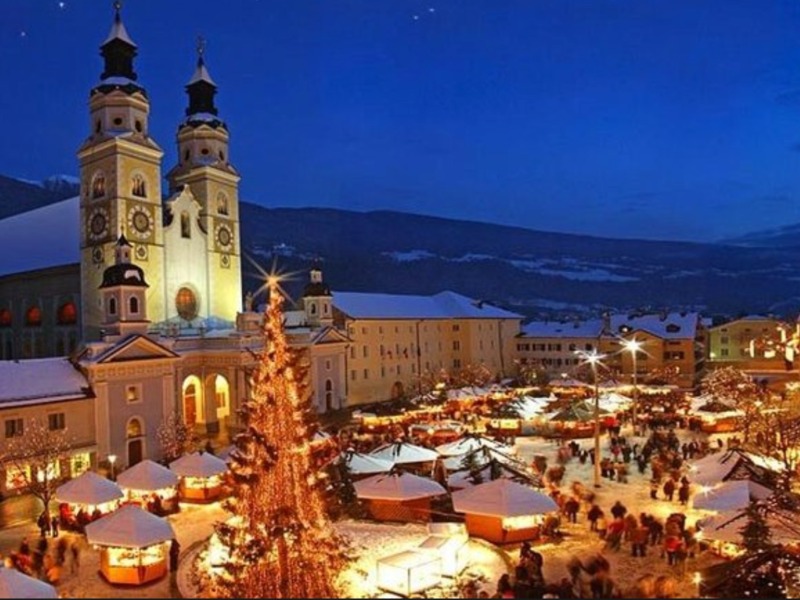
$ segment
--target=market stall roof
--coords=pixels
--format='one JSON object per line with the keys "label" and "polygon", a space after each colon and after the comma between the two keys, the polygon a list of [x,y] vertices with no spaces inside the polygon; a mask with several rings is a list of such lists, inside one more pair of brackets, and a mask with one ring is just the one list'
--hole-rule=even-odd
{"label": "market stall roof", "polygon": [[765,499],[774,494],[774,491],[751,480],[730,480],[707,491],[698,492],[693,499],[693,508],[698,509],[719,511],[742,510],[748,507],[752,501]]}
{"label": "market stall roof", "polygon": [[99,505],[123,498],[124,494],[116,483],[91,471],[87,471],[57,488],[55,498],[57,502],[86,505]]}
{"label": "market stall roof", "polygon": [[439,455],[447,457],[458,456],[462,456],[484,447],[495,449],[510,454],[515,451],[513,447],[501,443],[482,436],[468,435],[455,441],[435,447]]}
{"label": "market stall roof", "polygon": [[[550,421],[579,422],[586,422],[594,420],[594,407],[585,402],[574,403],[550,416]],[[608,411],[600,408],[599,415],[609,415]]]}
{"label": "market stall roof", "polygon": [[178,476],[171,470],[151,460],[143,460],[120,474],[117,478],[117,482],[120,487],[127,489],[141,491],[154,491],[177,486],[179,482]]}
{"label": "market stall roof", "polygon": [[90,544],[105,546],[128,548],[143,548],[173,539],[175,535],[171,525],[167,520],[156,516],[134,505],[126,505],[118,510],[87,525],[85,529],[87,540]]}
{"label": "market stall roof", "polygon": [[729,479],[753,479],[762,484],[770,482],[766,481],[781,472],[784,468],[780,461],[767,457],[738,449],[732,449],[724,452],[713,453],[691,463],[689,477],[692,482],[700,485],[715,486]]}
{"label": "market stall roof", "polygon": [[767,549],[761,552],[748,554],[708,567],[700,572],[702,582],[698,591],[699,597],[734,598],[741,597],[744,589],[751,598],[796,598],[800,593],[800,557],[776,547]]}
{"label": "market stall roof", "polygon": [[170,463],[169,468],[180,476],[206,478],[220,475],[226,472],[228,467],[225,461],[209,453],[201,452],[189,453]]}
{"label": "market stall roof", "polygon": [[396,442],[378,448],[369,454],[373,457],[388,460],[397,465],[430,462],[434,461],[438,458],[438,454],[434,451],[423,447],[404,442]]}
{"label": "market stall roof", "polygon": [[391,461],[364,454],[353,452],[345,452],[340,455],[340,460],[344,461],[352,474],[361,475],[384,473],[389,472],[394,465]]}
{"label": "market stall roof", "polygon": [[447,493],[445,489],[433,480],[408,473],[394,473],[386,475],[378,475],[353,483],[358,499],[405,501],[442,495]]}
{"label": "market stall roof", "polygon": [[[747,523],[747,516],[745,511],[729,511],[697,521],[704,539],[739,544],[743,543],[741,531]],[[790,528],[783,519],[776,515],[768,514],[765,519],[770,531],[772,544],[797,544],[799,539],[797,528]]]}
{"label": "market stall roof", "polygon": [[56,590],[53,586],[11,568],[0,567],[0,597],[5,598],[18,598],[31,599],[38,598],[47,599],[59,597]]}
{"label": "market stall roof", "polygon": [[518,458],[501,450],[489,447],[482,447],[463,455],[447,457],[443,460],[445,468],[449,471],[455,471],[464,468],[464,464],[469,462],[471,458],[474,466],[481,467],[493,460],[513,466],[519,469],[525,469],[524,463]]}
{"label": "market stall roof", "polygon": [[627,408],[632,404],[633,400],[629,397],[613,391],[612,392],[602,393],[599,399],[599,404],[602,409],[612,411],[623,410]]}
{"label": "market stall roof", "polygon": [[536,491],[529,487],[507,479],[499,479],[452,493],[453,507],[456,512],[495,517],[512,517],[537,514],[541,514],[558,511],[558,505],[548,496]]}
{"label": "market stall roof", "polygon": [[[527,473],[495,459],[492,459],[477,470],[467,469],[456,471],[449,475],[447,482],[448,486],[452,489],[462,489],[476,486],[481,483],[499,479],[507,479],[521,483],[531,485],[536,484],[536,479]],[[476,473],[480,479],[480,483],[475,483]]]}

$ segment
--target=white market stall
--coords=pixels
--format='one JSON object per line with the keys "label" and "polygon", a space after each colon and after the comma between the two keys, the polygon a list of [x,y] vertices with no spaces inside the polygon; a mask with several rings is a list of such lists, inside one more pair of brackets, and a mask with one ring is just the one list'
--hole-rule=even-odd
{"label": "white market stall", "polygon": [[410,551],[405,551],[377,560],[377,576],[378,586],[385,591],[408,597],[439,585],[441,578],[441,559],[433,554]]}
{"label": "white market stall", "polygon": [[380,521],[421,521],[425,522],[430,520],[430,506],[431,498],[443,495],[447,493],[445,489],[435,481],[409,473],[394,473],[386,475],[378,475],[353,483],[357,497],[365,502],[370,513],[373,518]]}
{"label": "white market stall", "polygon": [[471,536],[478,537],[494,543],[506,544],[539,538],[544,522],[544,515],[558,511],[558,505],[549,497],[526,486],[507,479],[499,479],[452,493],[454,511],[465,514],[467,529]]}
{"label": "white market stall", "polygon": [[352,478],[356,480],[382,473],[387,473],[393,468],[394,464],[390,461],[365,454],[347,451],[341,454],[339,460],[343,462],[349,471]]}
{"label": "white market stall", "polygon": [[209,453],[201,452],[196,452],[183,456],[169,464],[169,468],[181,478],[179,490],[181,500],[192,502],[212,502],[221,496],[223,488],[223,477],[228,469],[227,462]]}
{"label": "white market stall", "polygon": [[[699,539],[710,546],[713,551],[722,556],[728,558],[739,556],[744,553],[742,534],[742,529],[746,524],[748,518],[745,511],[728,511],[698,521]],[[796,519],[792,513],[787,520],[774,515],[767,515],[766,522],[770,530],[772,544],[797,547],[800,542],[800,533],[796,524],[792,527],[787,526],[787,521],[792,522]]]}
{"label": "white market stall", "polygon": [[732,449],[727,451],[710,454],[689,464],[689,478],[693,483],[707,487],[713,487],[731,479],[751,479],[763,483],[776,478],[785,468],[781,462],[775,459],[738,449]]}
{"label": "white market stall", "polygon": [[[91,471],[87,471],[82,474],[58,487],[55,493],[55,499],[59,504],[59,513],[62,524],[67,527],[76,525],[80,526],[101,515],[106,514],[116,509],[124,495],[119,486],[114,482]],[[85,517],[78,517],[81,513]]]}
{"label": "white market stall", "polygon": [[693,508],[703,510],[716,511],[720,512],[746,509],[754,501],[763,500],[773,495],[774,491],[751,480],[730,480],[712,488],[704,488],[693,496]]}
{"label": "white market stall", "polygon": [[395,442],[395,443],[384,445],[371,452],[370,456],[388,461],[420,474],[428,474],[432,473],[434,464],[439,456],[436,452],[427,448],[404,442]]}
{"label": "white market stall", "polygon": [[417,546],[416,551],[438,557],[441,561],[441,575],[456,578],[467,566],[469,555],[467,544],[469,537],[464,524],[449,523],[443,525],[454,525],[461,529],[454,532],[432,534]]}
{"label": "white market stall", "polygon": [[55,588],[51,585],[17,571],[16,569],[0,567],[0,598],[7,598],[44,599],[54,599],[59,597]]}
{"label": "white market stall", "polygon": [[468,435],[456,441],[438,446],[435,449],[438,454],[444,457],[462,457],[467,454],[483,448],[488,448],[500,451],[510,455],[516,453],[516,449],[511,446],[498,442],[486,437],[473,435]]}
{"label": "white market stall", "polygon": [[169,522],[133,505],[126,505],[115,512],[92,523],[85,528],[88,543],[101,547],[100,571],[107,581],[117,584],[140,585],[160,578],[167,574],[170,542],[175,538],[174,532]]}
{"label": "white market stall", "polygon": [[[123,472],[117,477],[117,483],[125,494],[127,501],[135,503],[144,507],[161,505],[164,511],[168,512],[177,508],[177,489],[179,482],[179,477],[171,470],[153,461],[146,459]],[[158,502],[154,501],[157,496]]]}

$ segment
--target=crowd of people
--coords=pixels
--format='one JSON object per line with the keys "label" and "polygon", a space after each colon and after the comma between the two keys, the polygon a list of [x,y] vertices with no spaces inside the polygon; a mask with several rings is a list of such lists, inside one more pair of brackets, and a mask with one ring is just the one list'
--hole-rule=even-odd
{"label": "crowd of people", "polygon": [[59,584],[65,569],[69,563],[70,572],[74,574],[79,570],[82,547],[82,538],[71,539],[65,535],[59,535],[59,529],[51,527],[47,532],[52,532],[54,544],[45,533],[44,528],[40,528],[43,533],[33,545],[26,536],[21,541],[17,551],[12,551],[3,561],[4,567],[15,569],[29,576],[45,581],[54,586]]}

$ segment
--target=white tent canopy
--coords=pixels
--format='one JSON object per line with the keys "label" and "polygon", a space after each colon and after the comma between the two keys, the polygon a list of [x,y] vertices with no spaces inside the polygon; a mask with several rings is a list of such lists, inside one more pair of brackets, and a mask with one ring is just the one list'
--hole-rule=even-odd
{"label": "white tent canopy", "polygon": [[749,480],[729,480],[721,485],[706,491],[695,494],[692,505],[696,509],[720,511],[742,510],[748,507],[753,500],[763,500],[774,494],[771,489]]}
{"label": "white tent canopy", "polygon": [[409,464],[429,462],[435,461],[439,455],[434,451],[423,447],[401,442],[386,445],[379,448],[370,453],[370,456],[392,462],[394,464]]}
{"label": "white tent canopy", "polygon": [[362,499],[405,501],[447,494],[445,489],[433,480],[407,473],[387,475],[377,475],[354,483],[357,497]]}
{"label": "white tent canopy", "polygon": [[505,479],[499,479],[452,493],[453,506],[456,512],[495,517],[512,517],[546,513],[558,511],[558,505],[548,496],[534,490],[527,486]]}
{"label": "white tent canopy", "polygon": [[471,453],[445,458],[443,461],[445,468],[449,471],[455,471],[464,468],[464,463],[466,459],[470,454],[474,454],[475,461],[474,462],[475,466],[481,467],[485,465],[493,459],[517,469],[523,470],[527,467],[520,459],[503,451],[488,447],[477,449]]}
{"label": "white tent canopy", "polygon": [[97,545],[130,548],[143,548],[174,539],[175,535],[171,525],[167,520],[156,516],[134,505],[126,505],[118,510],[87,525],[85,529],[88,543]]}
{"label": "white tent canopy", "polygon": [[228,467],[225,461],[209,453],[202,452],[198,453],[197,452],[185,455],[169,464],[170,469],[180,476],[202,478],[207,478],[221,475],[227,471]]}
{"label": "white tent canopy", "polygon": [[712,487],[721,483],[730,474],[742,458],[751,461],[754,466],[778,473],[785,469],[781,462],[771,458],[752,453],[740,451],[726,451],[711,454],[689,464],[690,471],[689,476],[692,482],[700,485]]}
{"label": "white tent canopy", "polygon": [[26,575],[20,572],[15,569],[0,567],[0,598],[16,598],[27,599],[42,598],[53,599],[59,597],[57,591],[53,586]]}
{"label": "white tent canopy", "polygon": [[633,402],[631,398],[616,392],[608,392],[599,396],[599,405],[601,409],[613,412],[621,410],[626,410]]}
{"label": "white tent canopy", "polygon": [[352,452],[346,452],[340,455],[340,460],[344,461],[352,474],[359,475],[369,475],[381,473],[386,473],[392,469],[393,463],[390,461],[364,454]]}
{"label": "white tent canopy", "polygon": [[56,501],[65,503],[96,506],[117,500],[125,496],[117,484],[91,471],[87,471],[76,478],[71,480],[57,488],[55,495]]}
{"label": "white tent canopy", "polygon": [[[699,521],[698,524],[701,529],[703,538],[709,540],[739,544],[743,543],[741,531],[747,523],[747,517],[744,513],[737,511],[729,511]],[[787,528],[777,519],[767,514],[766,522],[769,527],[771,535],[771,541],[776,544],[798,544],[798,536]]]}
{"label": "white tent canopy", "polygon": [[117,482],[121,488],[138,491],[152,492],[163,489],[177,486],[179,481],[178,476],[171,470],[151,460],[143,460],[120,474],[117,478]]}
{"label": "white tent canopy", "polygon": [[468,436],[455,441],[441,445],[436,448],[436,452],[440,455],[446,457],[462,456],[484,447],[498,450],[510,454],[515,452],[514,448],[509,446],[485,437],[473,436]]}

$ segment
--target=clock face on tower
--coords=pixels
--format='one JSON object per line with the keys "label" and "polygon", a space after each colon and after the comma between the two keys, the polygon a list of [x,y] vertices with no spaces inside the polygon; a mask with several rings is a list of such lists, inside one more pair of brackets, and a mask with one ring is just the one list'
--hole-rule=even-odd
{"label": "clock face on tower", "polygon": [[88,219],[88,237],[93,240],[97,240],[105,237],[108,233],[108,222],[109,222],[107,209],[99,208],[91,212]]}
{"label": "clock face on tower", "polygon": [[142,206],[133,206],[128,212],[128,227],[133,236],[140,239],[145,239],[150,235],[152,228],[152,222],[147,209]]}
{"label": "clock face on tower", "polygon": [[223,248],[229,248],[231,245],[233,240],[233,236],[230,228],[226,225],[218,225],[216,228],[216,237],[218,245]]}

